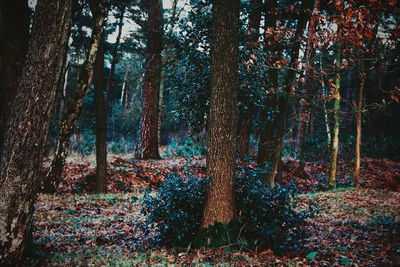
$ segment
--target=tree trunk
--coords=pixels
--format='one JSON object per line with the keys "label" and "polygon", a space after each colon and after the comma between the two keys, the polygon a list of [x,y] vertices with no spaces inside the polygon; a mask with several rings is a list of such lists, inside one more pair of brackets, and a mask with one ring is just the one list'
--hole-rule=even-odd
{"label": "tree trunk", "polygon": [[22,72],[23,66],[27,51],[29,39],[29,27],[28,8],[27,1],[3,0],[0,3],[0,47],[1,69],[0,102],[0,155],[2,150],[3,140],[9,120],[14,99],[17,93],[17,89],[19,85],[19,80]]}
{"label": "tree trunk", "polygon": [[5,138],[4,151],[2,156],[0,184],[0,266],[18,266],[22,264],[22,255],[26,242],[27,235],[31,228],[34,203],[39,175],[42,163],[44,145],[53,109],[57,87],[60,78],[70,18],[71,1],[62,1],[38,0],[33,25],[33,32],[27,56],[20,80],[20,84],[12,108],[9,125]]}
{"label": "tree trunk", "polygon": [[150,1],[145,3],[148,11],[148,23],[149,29],[147,33],[147,52],[146,68],[144,76],[143,99],[143,106],[140,127],[141,132],[139,146],[137,150],[137,158],[142,159],[159,159],[158,140],[159,96],[161,69],[161,53],[163,46],[162,0],[149,0]]}
{"label": "tree trunk", "polygon": [[315,0],[313,13],[309,23],[308,29],[307,48],[305,59],[306,59],[307,68],[305,71],[305,83],[303,89],[303,96],[304,100],[300,101],[300,116],[297,135],[296,150],[296,154],[300,157],[302,152],[302,148],[304,141],[305,136],[306,124],[309,120],[310,114],[307,105],[307,99],[310,91],[311,91],[314,79],[314,63],[313,65],[315,52],[313,40],[315,31],[316,25],[318,21],[320,4],[320,0]]}
{"label": "tree trunk", "polygon": [[[166,73],[165,69],[168,63],[169,56],[168,54],[171,47],[171,43],[167,43],[164,48],[162,52],[161,69],[160,80],[159,101],[158,108],[159,106],[158,128],[158,133],[157,133],[159,140],[159,145],[161,142],[161,133],[162,121],[164,106],[164,95],[165,87]],[[170,27],[170,29],[168,33],[168,40],[173,38],[173,32],[177,19],[178,14],[177,11],[178,0],[173,0],[171,4],[172,4],[171,10],[171,16],[169,21]]]}
{"label": "tree trunk", "polygon": [[[269,80],[271,81],[270,93],[266,97],[266,101],[263,108],[261,117],[262,125],[260,132],[260,139],[259,143],[257,165],[261,168],[265,168],[267,163],[272,161],[275,149],[277,143],[275,139],[276,121],[276,111],[278,103],[277,95],[275,94],[278,89],[278,70],[273,68],[268,71]],[[268,28],[276,29],[277,20],[276,10],[277,6],[277,1],[273,0],[269,5],[269,15],[266,15],[264,31],[268,33]],[[274,38],[269,38],[265,37],[267,41],[266,50],[275,51],[275,53],[273,60],[278,60],[279,49]],[[261,179],[266,183],[268,182],[268,172],[264,172]]]}
{"label": "tree trunk", "polygon": [[72,101],[66,103],[60,128],[59,138],[57,148],[50,167],[47,173],[44,183],[44,192],[49,193],[54,193],[58,187],[61,180],[62,173],[65,162],[66,154],[74,123],[81,111],[83,104],[84,98],[89,87],[92,75],[94,61],[95,61],[97,51],[100,43],[103,30],[103,25],[107,10],[104,0],[102,0],[97,3],[94,19],[94,23],[91,41],[86,60],[82,69],[79,75],[79,78],[77,82],[77,87],[74,93]]}
{"label": "tree trunk", "polygon": [[[341,80],[340,75],[341,61],[341,57],[342,49],[341,44],[337,43],[335,59],[335,78],[334,95],[333,112],[332,117],[333,121],[332,138],[331,155],[331,159],[329,177],[328,184],[330,189],[336,188],[336,179],[337,163],[337,159],[339,147],[339,134],[340,118],[339,114],[340,110],[340,86]],[[340,36],[340,27],[338,30],[338,36]]]}
{"label": "tree trunk", "polygon": [[127,87],[127,83],[129,72],[129,67],[130,66],[126,65],[126,70],[125,72],[123,84],[121,89],[121,93],[120,102],[122,107],[126,107],[127,105],[127,94],[128,96]]}
{"label": "tree trunk", "polygon": [[238,151],[241,158],[247,157],[249,155],[250,147],[250,140],[252,124],[252,118],[247,117],[243,117],[239,119],[239,131],[238,142],[237,147],[238,145]]}
{"label": "tree trunk", "polygon": [[112,48],[112,56],[110,70],[107,81],[106,94],[106,103],[109,103],[110,99],[110,90],[113,84],[113,82],[115,71],[115,67],[117,63],[118,59],[118,55],[121,37],[122,35],[123,22],[125,11],[125,7],[122,7],[118,19],[118,30],[116,40],[114,46],[116,46]]}
{"label": "tree trunk", "polygon": [[300,16],[297,24],[296,31],[294,39],[294,44],[291,51],[290,62],[289,66],[291,67],[288,71],[286,78],[284,89],[284,96],[279,98],[279,111],[277,128],[277,134],[276,139],[277,145],[274,152],[274,157],[271,170],[268,176],[269,187],[275,187],[275,177],[278,170],[279,163],[281,160],[281,151],[283,147],[285,134],[287,114],[289,101],[290,92],[294,82],[296,75],[297,63],[298,65],[299,52],[301,44],[301,38],[307,23],[307,16],[306,11],[311,7],[313,0],[305,0],[302,4],[303,13]]}
{"label": "tree trunk", "polygon": [[[323,76],[322,77],[322,85],[321,83],[322,88],[323,104],[324,116],[324,120],[327,136],[327,143],[330,148],[331,146],[331,132],[329,123],[329,119],[328,112],[326,106],[326,102],[327,92],[325,84],[325,80]],[[323,64],[322,62],[323,58],[323,54],[321,49],[320,54],[320,70],[321,74],[323,70]]]}
{"label": "tree trunk", "polygon": [[[247,109],[241,111],[239,115],[238,144],[238,149],[239,155],[243,158],[249,156],[250,146],[250,141],[252,126],[252,120],[254,116],[255,112],[255,108],[250,98],[245,94],[245,100],[243,104]],[[246,47],[247,53],[247,60],[246,64],[252,64],[253,58],[255,51],[258,47],[259,32],[261,17],[261,10],[262,0],[251,0],[251,11],[249,15],[249,27],[247,32],[248,36]],[[251,67],[247,69],[251,71]]]}
{"label": "tree trunk", "polygon": [[236,216],[235,193],[235,161],[236,139],[236,118],[238,83],[237,74],[238,68],[237,63],[239,43],[239,26],[240,0],[222,0],[213,2],[212,13],[211,71],[211,89],[210,112],[208,135],[207,172],[211,179],[207,187],[202,223],[204,228],[219,222],[225,224],[230,222]]}
{"label": "tree trunk", "polygon": [[365,68],[365,64],[363,59],[361,59],[360,62],[360,79],[359,96],[356,114],[356,160],[355,164],[354,181],[355,186],[358,186],[360,182],[359,180],[360,176],[360,171],[361,155],[360,148],[361,144],[362,126],[362,116],[363,102],[365,85],[367,76],[366,73]]}
{"label": "tree trunk", "polygon": [[99,46],[94,67],[94,98],[95,102],[96,132],[96,163],[97,193],[105,193],[107,190],[107,122],[107,114],[104,85],[104,45],[102,41]]}

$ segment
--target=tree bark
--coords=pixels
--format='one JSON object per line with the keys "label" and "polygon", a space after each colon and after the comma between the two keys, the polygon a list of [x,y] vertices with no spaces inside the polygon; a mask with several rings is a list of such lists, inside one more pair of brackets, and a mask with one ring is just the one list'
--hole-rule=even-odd
{"label": "tree bark", "polygon": [[28,8],[27,1],[3,0],[0,3],[0,47],[1,69],[0,101],[0,155],[1,153],[4,139],[5,131],[10,118],[11,111],[14,99],[16,95],[19,84],[19,80],[22,72],[23,66],[27,51],[29,39],[29,27]]}
{"label": "tree bark", "polygon": [[237,103],[238,81],[237,74],[238,68],[237,64],[239,43],[239,28],[240,0],[221,0],[213,2],[212,13],[211,71],[211,89],[210,112],[208,135],[207,173],[211,178],[206,190],[205,206],[203,212],[202,226],[205,228],[217,222],[225,224],[230,222],[236,216],[235,193],[235,161],[236,139],[236,117]]}
{"label": "tree bark", "polygon": [[281,96],[279,100],[279,110],[277,128],[278,126],[276,139],[277,143],[274,153],[274,158],[272,164],[271,170],[268,176],[268,182],[270,187],[275,187],[275,179],[279,164],[281,160],[281,151],[283,147],[285,134],[286,123],[289,100],[290,93],[296,76],[296,71],[298,63],[299,53],[300,48],[301,44],[301,38],[305,29],[307,22],[307,11],[312,5],[313,0],[305,0],[302,4],[303,13],[300,16],[297,24],[296,31],[294,39],[294,44],[291,51],[289,69],[286,77],[284,89],[284,96]]}
{"label": "tree bark", "polygon": [[[334,93],[333,112],[332,116],[333,122],[332,136],[331,157],[328,185],[330,189],[336,188],[336,179],[337,163],[337,159],[339,147],[339,134],[340,118],[339,114],[340,110],[340,82],[341,84],[340,72],[342,56],[341,57],[342,50],[342,46],[339,42],[337,44],[335,55],[335,80]],[[338,35],[339,36],[341,35],[340,30],[340,26],[339,24]],[[338,42],[342,41],[339,38]]]}
{"label": "tree bark", "polygon": [[92,75],[94,61],[95,61],[97,51],[100,43],[103,30],[103,25],[107,10],[106,5],[104,0],[97,1],[97,12],[94,12],[94,23],[91,41],[86,60],[82,69],[79,75],[79,78],[77,82],[77,86],[72,99],[69,103],[66,103],[62,121],[60,126],[60,130],[57,148],[50,167],[45,178],[43,191],[47,193],[54,193],[58,187],[61,180],[62,173],[65,162],[66,154],[74,123],[81,111],[83,104],[84,98],[89,87]]}
{"label": "tree bark", "polygon": [[[268,71],[268,77],[271,82],[271,84],[262,112],[261,120],[262,122],[262,127],[260,131],[260,139],[258,149],[257,165],[261,168],[265,168],[268,162],[272,162],[276,144],[275,136],[276,124],[276,111],[278,103],[278,99],[276,93],[278,89],[278,70],[274,68]],[[268,28],[276,29],[277,17],[276,11],[277,5],[277,0],[274,0],[269,3],[269,15],[266,15],[264,31],[268,33]],[[274,55],[273,60],[278,60],[279,49],[274,38],[270,38],[264,37],[267,41],[266,50],[275,51],[276,54]],[[268,172],[264,172],[261,178],[266,184],[268,181]]]}
{"label": "tree bark", "polygon": [[365,69],[365,63],[363,59],[361,59],[360,62],[360,79],[359,96],[356,114],[356,158],[354,176],[354,182],[355,186],[358,186],[360,182],[359,180],[360,178],[361,152],[360,149],[361,145],[362,125],[362,114],[363,104],[364,92],[367,75]]}
{"label": "tree bark", "polygon": [[[239,155],[243,158],[249,155],[250,144],[250,140],[252,127],[252,121],[255,112],[255,108],[249,96],[245,93],[245,98],[243,105],[245,105],[247,109],[240,112],[239,117],[239,128],[238,145],[238,149]],[[247,54],[247,60],[246,64],[251,64],[250,62],[254,60],[252,57],[255,51],[258,47],[259,32],[261,17],[261,10],[262,0],[251,0],[251,11],[249,15],[249,27],[247,31],[248,37],[246,46]],[[251,71],[251,68],[248,69]]]}
{"label": "tree bark", "polygon": [[159,100],[159,96],[161,72],[161,53],[163,46],[163,33],[162,10],[162,0],[150,0],[145,4],[148,12],[148,24],[149,28],[147,34],[147,52],[146,68],[144,76],[143,99],[143,106],[140,127],[140,140],[137,152],[137,158],[142,159],[159,159],[160,157],[158,146]]}
{"label": "tree bark", "polygon": [[315,0],[313,13],[309,23],[308,30],[307,47],[305,59],[308,68],[305,71],[305,83],[303,89],[303,96],[304,100],[300,101],[300,116],[296,141],[296,153],[299,158],[302,152],[302,148],[304,141],[305,136],[306,124],[309,121],[310,113],[307,106],[307,99],[310,91],[311,91],[314,79],[314,63],[313,65],[314,60],[315,52],[313,40],[315,31],[316,25],[318,21],[318,15],[320,7],[320,0]]}
{"label": "tree bark", "polygon": [[103,42],[101,42],[98,49],[95,63],[94,68],[94,90],[95,110],[96,138],[96,163],[97,193],[106,193],[107,189],[107,112],[104,85],[104,46]]}
{"label": "tree bark", "polygon": [[[326,106],[326,102],[327,92],[325,84],[325,80],[323,76],[322,75],[321,81],[322,79],[322,85],[321,83],[322,88],[323,104],[324,116],[324,120],[327,137],[327,143],[330,148],[331,145],[331,132],[329,123],[329,119],[328,112]],[[323,53],[321,49],[320,54],[320,71],[322,74],[323,68]]]}
{"label": "tree bark", "polygon": [[2,157],[0,181],[0,266],[20,266],[22,262],[22,255],[26,242],[27,235],[31,228],[34,203],[39,175],[42,163],[44,144],[48,130],[52,112],[54,108],[55,95],[61,72],[70,19],[71,1],[62,1],[41,0],[37,2],[33,26],[33,32],[27,56],[20,80],[19,87],[12,108],[9,125],[6,135]]}

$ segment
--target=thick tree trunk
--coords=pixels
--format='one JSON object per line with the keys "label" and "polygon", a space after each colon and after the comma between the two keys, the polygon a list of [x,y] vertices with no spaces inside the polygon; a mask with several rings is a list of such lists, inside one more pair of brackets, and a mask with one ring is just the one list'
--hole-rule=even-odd
{"label": "thick tree trunk", "polygon": [[144,76],[143,97],[143,106],[140,127],[140,139],[139,146],[137,150],[137,158],[142,159],[159,159],[160,157],[158,147],[159,99],[161,68],[161,53],[163,46],[163,33],[162,10],[162,0],[150,0],[146,3],[148,11],[148,23],[149,29],[147,33],[147,52],[146,68]]}
{"label": "thick tree trunk", "polygon": [[307,104],[307,99],[310,91],[311,91],[314,78],[314,58],[315,52],[313,40],[316,26],[318,20],[319,14],[320,4],[320,0],[315,0],[313,13],[309,23],[308,30],[307,48],[306,53],[305,59],[306,59],[307,68],[305,71],[305,83],[303,89],[303,96],[304,100],[300,102],[300,116],[296,141],[296,154],[300,157],[302,152],[302,148],[304,141],[305,136],[306,124],[309,120],[310,114]]}
{"label": "thick tree trunk", "polygon": [[62,68],[65,46],[70,19],[71,1],[61,1],[39,0],[37,4],[33,27],[33,32],[26,60],[20,80],[20,84],[13,104],[2,157],[0,183],[0,266],[17,266],[21,265],[23,249],[26,243],[27,234],[31,227],[36,188],[42,163],[43,149],[54,104],[56,91]]}
{"label": "thick tree trunk", "polygon": [[[342,49],[341,44],[337,43],[336,53],[335,58],[335,80],[334,95],[333,112],[332,116],[333,122],[332,136],[331,155],[331,159],[329,177],[328,184],[330,189],[336,188],[336,179],[337,163],[337,159],[339,147],[339,134],[340,118],[339,114],[340,110],[340,89],[341,77],[340,79],[341,57]],[[340,28],[338,31],[338,36],[340,36]]]}
{"label": "thick tree trunk", "polygon": [[118,19],[118,28],[116,40],[114,46],[112,50],[112,54],[110,70],[107,81],[106,94],[106,102],[109,103],[110,99],[110,89],[111,89],[113,85],[113,81],[115,72],[115,68],[118,61],[118,55],[121,38],[122,35],[123,21],[125,13],[125,7],[122,7]]}
{"label": "thick tree trunk", "polygon": [[236,139],[236,115],[237,103],[238,81],[237,74],[238,68],[237,64],[239,41],[239,26],[240,0],[221,0],[213,2],[212,13],[213,17],[212,24],[211,63],[211,89],[210,112],[208,136],[207,173],[211,178],[206,191],[205,205],[203,212],[202,226],[207,227],[217,222],[225,224],[230,222],[236,215],[235,194],[235,161]]}
{"label": "thick tree trunk", "polygon": [[27,1],[3,0],[0,3],[0,56],[1,60],[0,95],[0,155],[2,150],[3,140],[9,120],[14,99],[16,95],[19,84],[19,80],[22,72],[23,66],[27,51],[29,39],[29,27],[28,8]]}
{"label": "thick tree trunk", "polygon": [[84,98],[89,87],[92,75],[94,61],[95,61],[97,51],[100,43],[103,30],[103,25],[107,10],[104,0],[98,1],[97,12],[94,12],[95,16],[92,36],[91,38],[91,42],[85,63],[80,73],[77,83],[77,87],[72,100],[70,103],[66,103],[60,128],[59,138],[57,148],[50,167],[45,178],[43,191],[47,193],[54,193],[60,183],[68,146],[74,123],[81,111],[83,104]]}
{"label": "thick tree trunk", "polygon": [[275,149],[273,162],[272,163],[272,167],[268,178],[269,186],[274,188],[275,184],[275,179],[279,164],[281,160],[281,151],[283,147],[285,134],[287,114],[289,101],[290,92],[296,76],[296,72],[298,61],[301,42],[301,38],[305,29],[307,22],[307,11],[312,5],[313,0],[305,0],[302,4],[303,13],[300,16],[298,21],[295,35],[294,40],[294,44],[291,51],[290,62],[290,68],[287,73],[285,82],[284,91],[284,96],[279,98],[279,108],[277,136],[276,137],[277,145]]}
{"label": "thick tree trunk", "polygon": [[362,116],[363,102],[365,85],[367,76],[366,73],[365,68],[365,64],[363,59],[361,59],[360,62],[360,79],[359,96],[356,114],[356,158],[354,176],[354,182],[355,186],[359,186],[360,173],[361,153],[360,149],[361,145],[362,125]]}
{"label": "thick tree trunk", "polygon": [[105,193],[107,190],[107,129],[107,116],[106,103],[104,85],[104,45],[102,41],[99,46],[94,67],[94,93],[95,107],[96,129],[96,163],[97,193]]}

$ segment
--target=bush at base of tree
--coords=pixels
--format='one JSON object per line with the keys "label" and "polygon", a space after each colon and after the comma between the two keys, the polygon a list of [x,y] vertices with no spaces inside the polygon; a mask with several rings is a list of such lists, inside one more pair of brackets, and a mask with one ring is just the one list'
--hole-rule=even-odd
{"label": "bush at base of tree", "polygon": [[[147,223],[157,229],[157,233],[150,244],[154,246],[185,247],[191,246],[198,247],[202,246],[217,247],[223,245],[229,245],[253,249],[257,248],[269,248],[279,252],[299,249],[306,234],[303,228],[306,219],[312,215],[312,209],[301,211],[296,210],[297,203],[296,192],[291,188],[278,186],[273,189],[267,187],[259,180],[260,174],[255,170],[247,167],[240,170],[237,178],[236,191],[238,212],[239,216],[228,225],[217,224],[205,230],[200,231],[205,191],[206,179],[192,177],[187,179],[174,175],[169,178],[159,189],[155,195],[147,194],[144,199],[142,214],[147,215]],[[208,237],[220,233],[212,242],[207,243]]]}

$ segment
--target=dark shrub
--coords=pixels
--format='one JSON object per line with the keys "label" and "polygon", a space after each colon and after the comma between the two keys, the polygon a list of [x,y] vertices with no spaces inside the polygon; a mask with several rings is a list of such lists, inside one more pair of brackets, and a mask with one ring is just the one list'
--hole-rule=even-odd
{"label": "dark shrub", "polygon": [[193,239],[199,228],[202,216],[202,207],[204,200],[204,196],[206,179],[193,177],[184,179],[176,175],[171,175],[167,180],[158,190],[155,196],[148,194],[145,195],[142,213],[148,216],[146,221],[152,225],[158,227],[158,232],[154,240],[156,245],[163,245],[180,247],[188,245]]}
{"label": "dark shrub", "polygon": [[[247,167],[240,169],[236,184],[237,192],[237,203],[239,214],[236,220],[229,225],[231,233],[237,233],[237,236],[230,238],[231,242],[239,246],[245,246],[249,248],[270,248],[278,251],[298,249],[305,234],[302,228],[306,218],[311,215],[310,210],[300,212],[295,210],[297,202],[295,191],[291,188],[278,186],[273,189],[267,188],[260,180],[258,171]],[[142,213],[146,214],[148,224],[158,227],[158,232],[154,240],[154,245],[176,246],[180,247],[190,245],[200,229],[204,199],[205,185],[207,179],[193,178],[184,179],[175,175],[165,182],[154,196],[145,195]]]}

